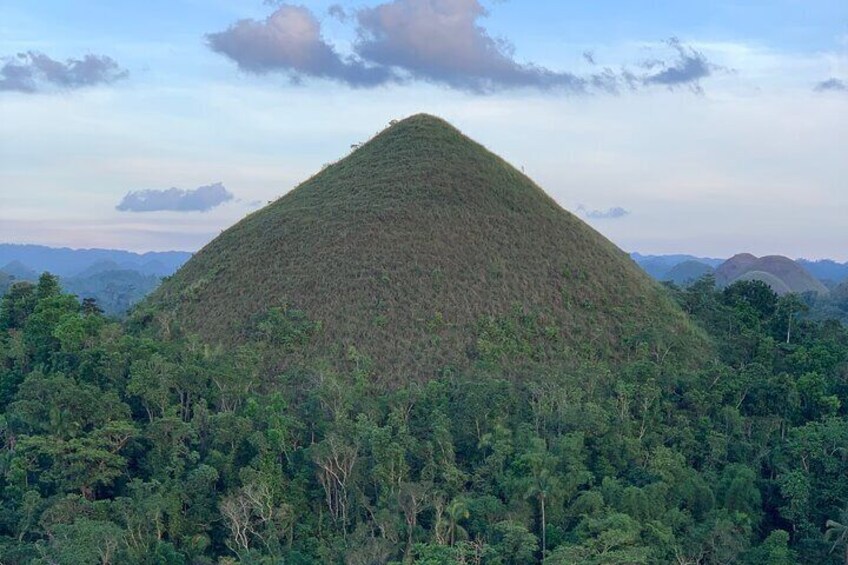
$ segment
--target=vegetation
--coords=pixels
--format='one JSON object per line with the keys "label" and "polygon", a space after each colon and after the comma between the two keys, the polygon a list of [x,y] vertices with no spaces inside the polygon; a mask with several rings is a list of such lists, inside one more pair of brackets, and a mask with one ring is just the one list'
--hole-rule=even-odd
{"label": "vegetation", "polygon": [[[92,264],[74,275],[59,277],[60,285],[64,291],[77,296],[81,300],[94,299],[107,315],[122,317],[126,315],[130,308],[151,293],[161,282],[160,276],[121,266],[111,261],[101,261]],[[34,282],[38,280],[38,274],[19,264],[13,262],[0,270],[0,294],[4,294],[14,282]],[[70,250],[55,250],[62,251],[74,252]]]}
{"label": "vegetation", "polygon": [[376,378],[391,384],[428,380],[447,367],[464,371],[479,354],[471,337],[480,319],[495,320],[510,316],[516,307],[526,314],[545,314],[545,332],[574,350],[592,349],[601,357],[627,356],[642,342],[648,325],[676,353],[698,358],[706,341],[659,288],[620,250],[573,215],[563,210],[527,177],[443,121],[420,114],[397,123],[266,208],[252,214],[216,238],[155,292],[150,303],[169,313],[187,329],[214,343],[239,344],[249,337],[252,324],[272,307],[305,312],[323,328],[314,338],[315,352],[329,357],[337,369],[345,366],[346,353],[351,346],[371,360]]}
{"label": "vegetation", "polygon": [[[593,355],[564,355],[542,317],[517,310],[505,317],[480,319],[472,335],[478,353],[475,364],[424,383],[410,382],[388,391],[375,380],[373,360],[356,348],[346,350],[347,368],[341,372],[322,359],[309,357],[312,337],[323,329],[295,309],[278,309],[256,322],[248,340],[231,350],[208,347],[173,324],[135,318],[122,325],[103,316],[91,301],[83,305],[61,291],[55,278],[44,274],[37,285],[17,283],[0,303],[0,553],[3,563],[361,563],[480,564],[567,563],[842,563],[845,554],[848,463],[843,451],[848,439],[848,329],[837,323],[800,320],[804,304],[793,295],[779,298],[760,282],[740,282],[718,292],[710,279],[670,293],[713,339],[718,358],[694,371],[647,338],[623,361],[611,365]],[[292,360],[283,371],[277,364],[281,350]]]}
{"label": "vegetation", "polygon": [[146,275],[134,270],[122,269],[95,272],[86,276],[79,276],[60,280],[61,286],[66,292],[77,295],[80,299],[93,298],[106,314],[114,316],[124,316],[130,309],[134,305],[143,299],[160,284],[161,278],[155,275]]}
{"label": "vegetation", "polygon": [[59,279],[45,272],[36,283],[14,283],[0,302],[0,564],[16,564],[420,564],[739,564],[840,563],[848,556],[848,328],[834,320],[817,318],[816,294],[777,296],[763,281],[738,281],[718,291],[711,275],[683,289],[655,284],[612,244],[560,208],[524,176],[440,120],[418,115],[391,127],[285,197],[222,234],[122,322],[105,315],[99,301],[64,294]]}
{"label": "vegetation", "polygon": [[805,294],[803,297],[810,310],[810,316],[815,319],[822,320],[832,319],[839,320],[844,324],[848,324],[848,280],[834,287],[828,295]]}

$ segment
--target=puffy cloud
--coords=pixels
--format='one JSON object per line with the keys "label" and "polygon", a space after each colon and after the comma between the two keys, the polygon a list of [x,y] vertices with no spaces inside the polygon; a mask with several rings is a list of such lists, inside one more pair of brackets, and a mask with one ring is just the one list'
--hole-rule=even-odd
{"label": "puffy cloud", "polygon": [[835,91],[848,92],[848,84],[841,80],[834,77],[828,79],[820,82],[815,85],[814,90],[818,92]]}
{"label": "puffy cloud", "polygon": [[373,86],[393,80],[392,72],[384,68],[367,66],[363,62],[350,59],[343,59],[330,44],[322,38],[319,20],[305,7],[284,4],[263,21],[248,19],[240,20],[224,31],[207,35],[207,40],[211,49],[235,61],[242,70],[259,74],[275,71],[288,72],[294,81],[306,76],[335,79],[353,86]]}
{"label": "puffy cloud", "polygon": [[139,212],[168,211],[190,212],[194,211],[205,212],[235,198],[221,183],[215,183],[210,185],[199,187],[193,190],[184,190],[176,188],[161,190],[150,189],[128,192],[116,207],[118,211]]}
{"label": "puffy cloud", "polygon": [[[702,53],[690,47],[685,46],[676,38],[668,39],[668,45],[676,52],[677,58],[671,62],[660,60],[649,61],[645,66],[651,69],[650,73],[642,77],[642,83],[649,85],[664,85],[670,88],[681,86],[688,86],[697,91],[701,91],[700,80],[710,76],[715,66],[710,63]],[[660,70],[653,71],[658,66]]]}
{"label": "puffy cloud", "polygon": [[394,0],[358,11],[359,39],[354,49],[364,59],[386,66],[401,69],[417,78],[445,84],[456,88],[474,91],[489,91],[512,87],[560,88],[573,91],[584,91],[586,80],[567,72],[557,72],[536,65],[519,63],[514,59],[512,46],[505,41],[491,37],[478,21],[488,13],[478,0]]}
{"label": "puffy cloud", "polygon": [[616,219],[624,217],[630,214],[629,211],[621,207],[612,207],[606,210],[600,210],[588,209],[581,205],[577,209],[578,213],[589,219]]}
{"label": "puffy cloud", "polygon": [[29,51],[1,59],[0,76],[0,91],[12,91],[32,93],[51,88],[73,89],[100,84],[108,84],[128,76],[128,71],[124,70],[111,57],[100,55],[87,55],[81,59],[69,59],[64,62],[55,60],[45,54],[33,51]]}
{"label": "puffy cloud", "polygon": [[311,77],[335,80],[356,87],[369,87],[412,80],[422,80],[469,92],[486,93],[515,88],[529,88],[573,94],[606,92],[617,93],[623,85],[633,90],[659,85],[671,88],[685,85],[700,93],[700,80],[709,76],[717,67],[708,62],[703,54],[673,38],[666,43],[675,56],[668,61],[658,59],[643,65],[643,70],[637,73],[624,69],[617,71],[598,65],[593,51],[585,51],[582,56],[589,65],[598,67],[597,72],[579,75],[517,60],[509,41],[491,36],[481,22],[488,14],[479,0],[389,0],[370,7],[347,11],[336,3],[328,8],[327,15],[343,23],[352,22],[356,32],[352,55],[343,57],[322,35],[320,22],[307,7],[282,4],[264,21],[248,19],[238,21],[224,31],[206,35],[210,48],[234,61],[244,71],[255,73],[284,72],[296,81]]}

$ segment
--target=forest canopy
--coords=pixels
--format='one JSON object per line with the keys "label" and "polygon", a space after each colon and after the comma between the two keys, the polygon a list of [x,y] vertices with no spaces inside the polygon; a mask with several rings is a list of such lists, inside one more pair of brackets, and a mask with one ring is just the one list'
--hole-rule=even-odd
{"label": "forest canopy", "polygon": [[[166,313],[139,309],[124,323],[105,317],[95,303],[63,294],[54,276],[43,274],[37,284],[15,283],[0,304],[0,553],[3,564],[36,563],[214,564],[327,563],[512,564],[633,563],[842,563],[848,554],[848,407],[848,329],[837,321],[805,319],[806,304],[794,294],[778,298],[763,282],[740,282],[718,291],[709,276],[685,289],[666,290],[712,339],[715,359],[693,370],[652,345],[649,335],[616,364],[568,351],[557,356],[555,343],[546,337],[542,313],[517,310],[506,316],[481,320],[474,336],[478,354],[474,366],[463,372],[445,370],[437,379],[388,389],[376,385],[372,360],[352,346],[345,351],[346,369],[302,353],[322,328],[302,312],[278,309],[257,320],[249,342],[230,349],[214,348],[185,333]],[[292,360],[278,369],[280,352]]]}

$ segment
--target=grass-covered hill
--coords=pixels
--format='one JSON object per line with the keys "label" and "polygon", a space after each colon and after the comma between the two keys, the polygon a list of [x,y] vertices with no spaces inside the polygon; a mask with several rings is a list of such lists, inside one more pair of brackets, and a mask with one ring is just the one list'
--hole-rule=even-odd
{"label": "grass-covered hill", "polygon": [[662,280],[674,282],[675,284],[684,286],[690,284],[699,279],[707,275],[714,273],[714,268],[709,265],[696,260],[687,260],[672,267],[662,278]]}
{"label": "grass-covered hill", "polygon": [[781,296],[793,292],[791,288],[781,279],[769,272],[757,270],[750,270],[737,277],[734,282],[743,281],[759,281],[764,283],[770,287],[777,295]]}
{"label": "grass-covered hill", "polygon": [[248,339],[271,309],[295,328],[305,318],[319,327],[311,341],[315,351],[330,355],[357,352],[372,360],[379,375],[425,378],[446,367],[463,367],[486,353],[486,345],[495,342],[524,348],[527,336],[519,337],[521,320],[532,315],[543,332],[529,337],[562,348],[590,349],[607,358],[624,354],[649,332],[672,349],[698,350],[702,339],[676,305],[619,249],[580,220],[560,207],[527,177],[441,119],[421,114],[399,121],[272,204],[248,216],[202,249],[152,295],[149,305],[172,314],[182,328],[212,342],[235,343]]}
{"label": "grass-covered hill", "polygon": [[750,254],[744,253],[733,257],[717,268],[716,273],[716,281],[719,285],[726,286],[738,280],[760,280],[771,286],[773,290],[779,294],[785,294],[789,292],[801,294],[808,292],[819,294],[827,294],[828,290],[823,283],[811,275],[801,264],[786,257],[774,255],[758,258]]}

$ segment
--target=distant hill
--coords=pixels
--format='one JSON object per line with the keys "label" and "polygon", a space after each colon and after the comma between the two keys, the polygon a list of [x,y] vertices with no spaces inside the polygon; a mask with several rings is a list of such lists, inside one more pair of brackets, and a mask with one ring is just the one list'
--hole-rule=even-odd
{"label": "distant hill", "polygon": [[110,261],[122,269],[132,269],[146,275],[169,276],[191,257],[191,253],[179,251],[153,252],[139,254],[122,250],[104,249],[85,249],[53,248],[39,245],[19,244],[0,244],[0,266],[16,260],[39,274],[45,271],[64,277],[76,276],[98,262]]}
{"label": "distant hill", "polygon": [[815,295],[805,297],[810,308],[808,315],[813,319],[822,320],[836,319],[847,325],[848,325],[848,279],[834,287],[828,295]]}
{"label": "distant hill", "polygon": [[752,268],[757,261],[757,257],[749,253],[741,253],[735,255],[717,267],[715,272],[716,282],[719,286],[727,286],[743,274]]}
{"label": "distant hill", "polygon": [[791,288],[782,280],[773,274],[764,271],[754,270],[747,271],[737,278],[732,282],[745,281],[759,281],[764,283],[770,287],[775,293],[781,296],[793,292]]}
{"label": "distant hill", "polygon": [[0,270],[0,292],[4,293],[16,281],[36,281],[42,272],[50,272],[58,276],[65,291],[77,295],[81,298],[94,297],[99,306],[109,315],[120,316],[157,287],[162,277],[171,275],[190,257],[191,253],[175,251],[138,254],[121,250],[52,248],[37,245],[0,244],[0,264],[4,265]]}
{"label": "distant hill", "polygon": [[770,285],[777,294],[813,292],[819,294],[828,294],[828,289],[823,284],[809,273],[798,263],[786,257],[774,255],[759,258],[747,253],[743,253],[734,256],[717,268],[715,274],[717,285],[726,286],[738,280],[761,280]]}
{"label": "distant hill", "polygon": [[672,280],[668,277],[670,270],[680,264],[692,261],[704,264],[714,269],[725,261],[724,259],[700,257],[684,254],[658,255],[644,255],[634,252],[629,255],[635,262],[652,277],[657,280]]}
{"label": "distant hill", "polygon": [[848,304],[848,280],[839,284],[831,293],[832,298]]}
{"label": "distant hill", "polygon": [[[131,270],[135,270],[133,269],[126,268],[112,260],[100,260],[93,263],[74,275],[74,277],[81,278],[86,278],[101,273],[110,271]],[[141,269],[135,271],[141,273]]]}
{"label": "distant hill", "polygon": [[816,278],[822,281],[831,281],[837,284],[842,282],[848,280],[848,262],[844,263],[839,263],[829,259],[813,261],[805,259],[798,259],[797,262],[808,272]]}
{"label": "distant hill", "polygon": [[236,343],[246,340],[270,318],[298,337],[306,319],[321,325],[310,341],[315,351],[341,358],[368,359],[376,374],[386,379],[427,379],[450,367],[462,368],[502,347],[528,347],[536,341],[620,358],[649,332],[682,355],[699,351],[706,342],[659,285],[647,277],[628,256],[578,218],[562,209],[526,176],[442,120],[420,114],[397,123],[273,203],[243,219],[206,246],[152,294],[147,306],[172,314],[180,326],[211,342]]}
{"label": "distant hill", "polygon": [[662,280],[671,281],[680,286],[684,286],[709,274],[713,274],[715,269],[709,265],[696,260],[688,260],[674,266],[664,275]]}
{"label": "distant hill", "polygon": [[[738,254],[729,260],[700,257],[682,254],[660,255],[645,255],[635,252],[630,255],[638,265],[656,280],[662,281],[679,279],[679,274],[670,272],[676,267],[685,263],[695,262],[710,266],[715,269],[724,264],[724,268],[716,273],[717,283],[723,285],[737,277],[742,273],[749,269],[757,258],[749,253]],[[814,278],[820,281],[828,288],[833,287],[843,281],[848,280],[848,262],[840,263],[829,259],[813,261],[805,259],[797,259],[795,262]],[[686,269],[701,268],[691,264]]]}
{"label": "distant hill", "polygon": [[94,298],[99,306],[107,315],[120,316],[126,313],[128,309],[152,292],[160,283],[160,277],[153,275],[146,275],[133,270],[102,270],[83,276],[64,278],[59,279],[66,292],[77,295],[80,299],[89,298]]}
{"label": "distant hill", "polygon": [[0,271],[16,281],[34,281],[38,279],[39,273],[27,265],[18,260],[13,260],[0,267]]}
{"label": "distant hill", "polygon": [[0,295],[5,294],[14,282],[14,279],[9,275],[2,271],[0,271]]}

